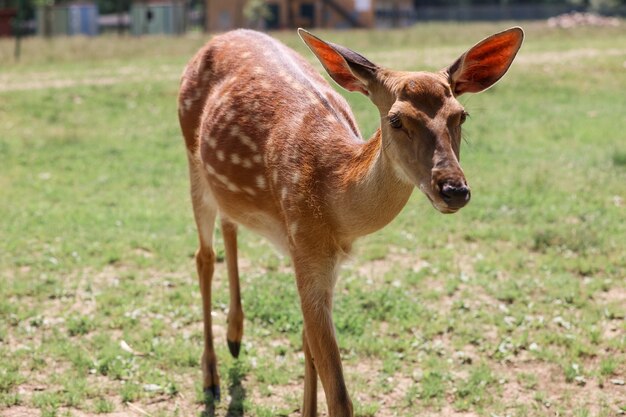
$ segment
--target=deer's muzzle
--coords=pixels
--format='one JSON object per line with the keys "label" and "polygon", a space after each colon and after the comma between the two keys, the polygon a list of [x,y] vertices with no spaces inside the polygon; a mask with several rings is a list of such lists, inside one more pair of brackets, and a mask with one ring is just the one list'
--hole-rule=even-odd
{"label": "deer's muzzle", "polygon": [[440,195],[445,204],[451,209],[457,210],[465,206],[470,200],[471,196],[471,192],[469,188],[466,184],[458,184],[451,182],[445,182],[440,185]]}

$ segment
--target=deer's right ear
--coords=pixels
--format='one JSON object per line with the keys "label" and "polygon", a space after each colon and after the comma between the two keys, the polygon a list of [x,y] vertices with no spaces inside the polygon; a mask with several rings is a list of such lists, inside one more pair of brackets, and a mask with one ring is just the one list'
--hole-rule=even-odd
{"label": "deer's right ear", "polygon": [[297,32],[301,38],[316,56],[330,76],[335,81],[341,86],[349,91],[357,91],[369,96],[369,90],[368,85],[374,78],[378,67],[361,55],[349,49],[342,46],[326,42],[320,39],[300,27]]}

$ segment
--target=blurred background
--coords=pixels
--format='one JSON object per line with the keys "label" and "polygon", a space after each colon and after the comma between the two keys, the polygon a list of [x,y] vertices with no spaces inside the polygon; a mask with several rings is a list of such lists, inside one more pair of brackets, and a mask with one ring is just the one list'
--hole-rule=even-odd
{"label": "blurred background", "polygon": [[620,0],[255,0],[86,0],[80,1],[58,0],[0,0],[0,36],[37,35],[41,36],[74,35],[96,36],[103,33],[160,34],[180,35],[188,31],[223,31],[241,27],[248,27],[260,30],[292,29],[297,27],[314,28],[390,28],[407,27],[421,21],[469,21],[532,20],[543,19],[572,12],[569,21],[554,21],[558,25],[567,25],[578,20],[590,18],[579,13],[592,12],[598,15],[626,16],[626,0]]}

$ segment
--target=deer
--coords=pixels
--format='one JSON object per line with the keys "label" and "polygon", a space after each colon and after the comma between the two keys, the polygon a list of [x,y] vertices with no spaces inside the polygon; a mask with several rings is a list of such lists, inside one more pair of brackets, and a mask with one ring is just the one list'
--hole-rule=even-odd
{"label": "deer", "polygon": [[456,213],[470,201],[471,191],[460,165],[461,126],[469,115],[457,98],[465,93],[478,93],[491,87],[506,74],[523,42],[524,32],[517,26],[485,38],[438,72],[398,71],[379,66],[358,53],[343,46],[327,42],[300,28],[298,34],[333,80],[346,90],[365,94],[379,111],[380,125],[368,141],[363,139],[347,101],[301,55],[268,35],[243,28],[214,36],[189,62],[183,72],[178,99],[179,122],[185,142],[189,166],[191,202],[200,242],[195,258],[202,301],[204,346],[201,364],[205,394],[212,403],[220,400],[220,382],[212,335],[211,288],[215,262],[214,231],[218,215],[221,225],[230,294],[226,338],[231,355],[239,357],[244,325],[237,256],[237,233],[239,225],[258,233],[291,258],[303,317],[302,342],[305,363],[302,417],[317,416],[318,376],[324,391],[329,417],[353,417],[353,407],[346,385],[332,316],[333,294],[340,264],[346,259],[356,239],[381,229],[398,215],[417,186],[438,212]]}

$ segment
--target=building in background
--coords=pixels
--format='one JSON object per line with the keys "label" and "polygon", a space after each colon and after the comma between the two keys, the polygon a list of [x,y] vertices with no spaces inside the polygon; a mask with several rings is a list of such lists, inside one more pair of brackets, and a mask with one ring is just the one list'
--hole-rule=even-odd
{"label": "building in background", "polygon": [[0,37],[5,37],[12,36],[13,32],[14,20],[17,15],[17,9],[9,6],[8,4],[4,4],[0,0]]}
{"label": "building in background", "polygon": [[139,1],[132,3],[130,11],[130,30],[133,35],[156,34],[164,34],[168,35],[181,34],[186,31],[187,22],[186,15],[187,9],[184,1],[178,1],[148,0],[150,1]]}
{"label": "building in background", "polygon": [[270,30],[301,27],[343,28],[359,27],[368,28],[380,26],[389,27],[405,26],[411,24],[414,20],[413,0],[206,0],[206,27],[208,31],[224,31],[239,27],[253,27]]}

